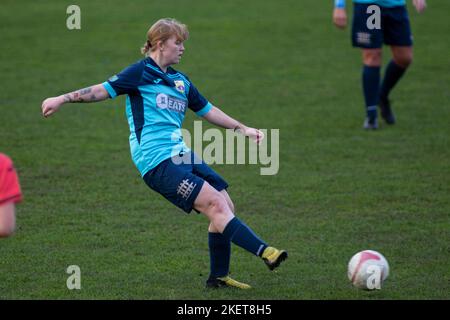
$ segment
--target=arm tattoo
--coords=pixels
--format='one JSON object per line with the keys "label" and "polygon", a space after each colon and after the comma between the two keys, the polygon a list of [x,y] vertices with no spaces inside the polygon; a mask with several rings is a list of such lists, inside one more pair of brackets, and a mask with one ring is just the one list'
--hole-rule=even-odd
{"label": "arm tattoo", "polygon": [[70,93],[64,95],[64,101],[67,102],[91,102],[96,101],[96,97],[95,94],[88,95],[92,92],[92,87],[86,87],[88,88],[81,89],[77,91]]}
{"label": "arm tattoo", "polygon": [[82,95],[90,93],[92,91],[92,87],[87,87],[89,88],[86,88],[79,90],[80,95]]}
{"label": "arm tattoo", "polygon": [[67,102],[65,103],[70,102],[71,102],[71,99],[70,94],[65,94],[64,97],[64,102]]}

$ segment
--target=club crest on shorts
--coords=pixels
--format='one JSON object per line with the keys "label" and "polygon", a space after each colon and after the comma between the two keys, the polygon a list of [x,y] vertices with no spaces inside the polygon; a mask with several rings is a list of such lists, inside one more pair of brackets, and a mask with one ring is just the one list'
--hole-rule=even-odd
{"label": "club crest on shorts", "polygon": [[181,80],[176,80],[174,81],[176,90],[183,94],[185,93],[185,86],[183,81]]}
{"label": "club crest on shorts", "polygon": [[189,179],[184,179],[179,185],[177,188],[177,194],[181,195],[182,198],[187,199],[188,199],[194,189],[194,188],[198,185],[194,183],[189,181]]}

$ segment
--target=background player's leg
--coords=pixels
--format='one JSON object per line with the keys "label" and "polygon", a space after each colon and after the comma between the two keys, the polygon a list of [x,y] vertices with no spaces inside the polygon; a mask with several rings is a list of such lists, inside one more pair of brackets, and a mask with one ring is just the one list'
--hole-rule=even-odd
{"label": "background player's leg", "polygon": [[393,57],[393,62],[394,62],[400,67],[404,69],[406,69],[409,67],[413,60],[413,47],[411,46],[391,46],[391,50]]}
{"label": "background player's leg", "polygon": [[7,237],[13,234],[15,227],[15,205],[13,202],[10,202],[0,205],[0,237]]}
{"label": "background player's leg", "polygon": [[391,46],[392,55],[393,57],[386,69],[383,81],[381,85],[380,94],[380,102],[381,114],[388,124],[395,124],[395,118],[392,112],[390,105],[389,98],[389,94],[393,88],[404,74],[406,70],[412,62],[413,58],[413,51],[412,46]]}
{"label": "background player's leg", "polygon": [[375,129],[378,127],[377,120],[377,108],[379,100],[380,71],[380,67],[382,62],[382,48],[376,48],[374,49],[362,49],[363,61],[364,64],[363,69],[362,78],[363,90],[366,108],[367,117],[364,126],[365,129]]}

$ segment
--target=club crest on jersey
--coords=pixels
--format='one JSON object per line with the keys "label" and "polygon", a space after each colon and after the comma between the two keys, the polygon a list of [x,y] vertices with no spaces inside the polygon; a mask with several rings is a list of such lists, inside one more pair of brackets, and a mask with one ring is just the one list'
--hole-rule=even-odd
{"label": "club crest on jersey", "polygon": [[185,93],[185,86],[183,81],[181,80],[176,80],[174,81],[176,90],[183,94]]}

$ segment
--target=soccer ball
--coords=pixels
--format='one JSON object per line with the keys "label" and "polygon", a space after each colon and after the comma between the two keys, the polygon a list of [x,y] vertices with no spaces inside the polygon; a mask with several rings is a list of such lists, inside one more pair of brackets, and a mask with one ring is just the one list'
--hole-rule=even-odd
{"label": "soccer ball", "polygon": [[355,254],[350,260],[348,266],[348,277],[354,286],[360,289],[371,290],[380,289],[383,283],[389,275],[389,266],[385,257],[378,252],[371,250],[365,250]]}

